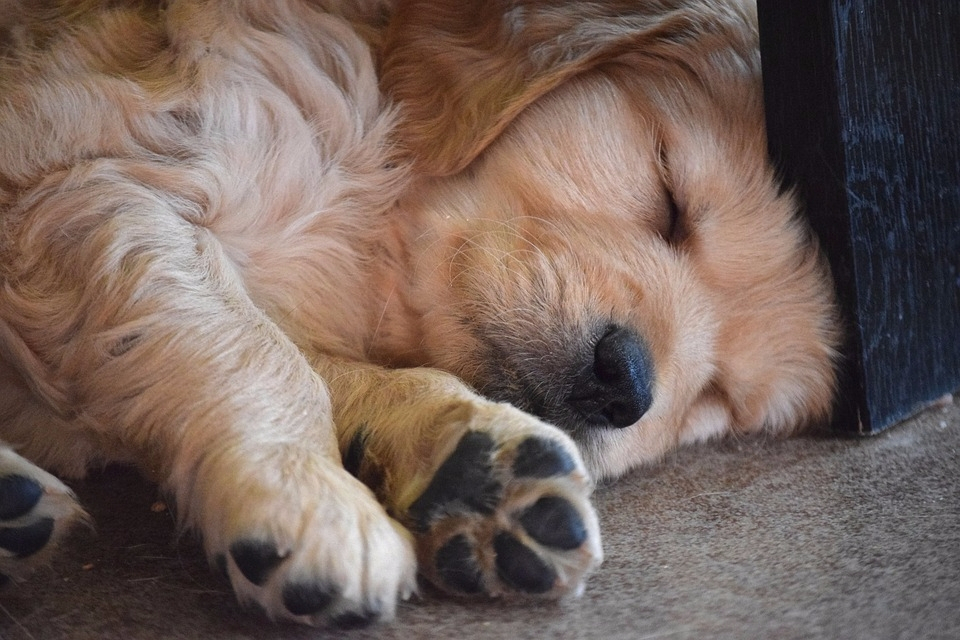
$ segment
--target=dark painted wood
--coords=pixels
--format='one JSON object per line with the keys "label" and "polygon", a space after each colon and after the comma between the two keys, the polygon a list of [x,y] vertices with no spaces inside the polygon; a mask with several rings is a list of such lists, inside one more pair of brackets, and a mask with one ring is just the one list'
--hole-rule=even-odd
{"label": "dark painted wood", "polygon": [[788,183],[796,185],[830,260],[847,326],[842,389],[835,420],[837,428],[862,433],[876,432],[905,418],[949,392],[960,390],[960,0],[758,0],[770,151]]}

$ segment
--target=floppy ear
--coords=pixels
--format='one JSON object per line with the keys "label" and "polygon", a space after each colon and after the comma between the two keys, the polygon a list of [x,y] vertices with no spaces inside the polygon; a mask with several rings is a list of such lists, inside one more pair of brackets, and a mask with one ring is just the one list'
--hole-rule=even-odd
{"label": "floppy ear", "polygon": [[449,175],[466,167],[525,107],[572,76],[625,53],[666,39],[687,37],[701,26],[688,11],[667,10],[671,2],[642,2],[623,0],[601,3],[585,3],[562,0],[401,0],[387,33],[382,68],[382,85],[389,96],[400,105],[402,118],[398,132],[399,144],[412,156],[421,175]]}

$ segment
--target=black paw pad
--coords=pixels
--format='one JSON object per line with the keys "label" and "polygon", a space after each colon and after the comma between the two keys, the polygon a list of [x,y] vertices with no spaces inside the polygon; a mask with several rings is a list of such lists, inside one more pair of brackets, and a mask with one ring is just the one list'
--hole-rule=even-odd
{"label": "black paw pad", "polygon": [[409,513],[420,530],[426,530],[435,516],[442,511],[453,512],[461,510],[486,514],[492,513],[500,498],[502,487],[492,475],[492,459],[496,446],[490,435],[478,432],[468,432],[460,441],[455,450],[439,468],[430,484],[420,497],[410,506]]}
{"label": "black paw pad", "polygon": [[481,573],[473,558],[473,551],[467,538],[463,535],[457,535],[440,548],[435,557],[436,567],[441,578],[446,585],[459,592],[469,594],[476,594],[482,592]]}
{"label": "black paw pad", "polygon": [[532,550],[510,534],[504,532],[497,535],[493,544],[496,555],[496,565],[500,578],[507,584],[520,591],[535,594],[542,594],[551,590],[557,578],[555,570],[549,566]]}
{"label": "black paw pad", "polygon": [[0,528],[0,547],[8,551],[18,558],[25,558],[32,555],[44,547],[51,537],[54,527],[54,520],[50,518],[43,518],[32,524],[21,527]]}
{"label": "black paw pad", "polygon": [[519,521],[530,536],[539,543],[549,547],[565,550],[571,550],[579,547],[587,538],[586,528],[580,515],[572,504],[563,498],[552,496],[542,498],[523,512],[519,517]]}
{"label": "black paw pad", "polygon": [[254,540],[241,540],[231,545],[230,554],[241,573],[252,583],[257,586],[263,585],[267,580],[272,572],[283,559],[279,554],[275,545],[269,542]]}
{"label": "black paw pad", "polygon": [[536,437],[529,437],[518,446],[513,466],[513,474],[518,477],[546,478],[570,474],[576,467],[574,461],[561,444],[553,441]]}
{"label": "black paw pad", "polygon": [[379,618],[379,614],[374,611],[365,611],[363,612],[349,612],[336,616],[332,622],[333,626],[343,630],[357,629],[369,626]]}
{"label": "black paw pad", "polygon": [[36,506],[43,494],[43,489],[41,485],[32,479],[19,475],[12,475],[0,479],[0,520],[12,520],[24,515]]}
{"label": "black paw pad", "polygon": [[283,588],[282,599],[284,606],[294,615],[312,615],[320,612],[328,607],[338,596],[337,590],[325,585],[312,582],[308,583],[290,583]]}

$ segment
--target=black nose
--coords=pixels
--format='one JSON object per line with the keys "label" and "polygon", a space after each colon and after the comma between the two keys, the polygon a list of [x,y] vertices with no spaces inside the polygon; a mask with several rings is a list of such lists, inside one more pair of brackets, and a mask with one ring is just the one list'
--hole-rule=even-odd
{"label": "black nose", "polygon": [[653,369],[648,350],[638,335],[626,328],[613,325],[597,342],[594,353],[594,361],[579,374],[567,403],[589,423],[598,426],[623,428],[634,424],[647,412],[652,402]]}

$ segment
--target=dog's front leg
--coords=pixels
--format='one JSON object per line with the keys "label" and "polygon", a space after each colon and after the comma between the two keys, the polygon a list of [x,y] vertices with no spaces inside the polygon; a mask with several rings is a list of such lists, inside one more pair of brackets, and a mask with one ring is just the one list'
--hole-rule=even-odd
{"label": "dog's front leg", "polygon": [[[331,621],[350,624],[392,616],[397,598],[414,589],[415,559],[408,533],[385,513],[369,490],[341,467],[327,387],[293,343],[250,301],[219,244],[208,231],[163,208],[151,190],[111,174],[103,180],[54,190],[8,217],[0,308],[11,342],[6,352],[19,354],[14,366],[42,401],[56,408],[76,438],[92,444],[103,458],[132,460],[171,491],[183,521],[201,532],[207,553],[229,577],[240,599],[259,603],[271,616],[313,623]],[[26,450],[43,452],[45,426],[39,423],[21,432]],[[62,446],[72,437],[60,430],[48,437]],[[53,215],[68,210],[71,217]]]}
{"label": "dog's front leg", "polygon": [[320,358],[315,363],[330,385],[345,467],[373,489],[390,514],[414,531],[420,571],[439,588],[460,595],[528,595],[554,597],[581,593],[586,576],[599,564],[602,556],[597,518],[589,501],[593,486],[574,443],[559,430],[511,406],[482,399],[453,376],[433,369],[386,370],[369,365]]}
{"label": "dog's front leg", "polygon": [[[273,617],[292,617],[311,623],[331,621],[338,626],[349,626],[392,617],[398,596],[406,597],[415,589],[415,560],[407,532],[384,512],[369,490],[343,470],[333,436],[333,423],[326,387],[294,348],[264,319],[257,323],[262,339],[247,345],[228,371],[210,372],[211,378],[224,380],[229,390],[218,395],[210,388],[200,403],[215,398],[220,406],[204,408],[196,423],[225,425],[220,433],[211,436],[203,425],[197,433],[183,431],[168,479],[189,521],[203,533],[206,548],[242,599],[258,602]],[[251,325],[235,335],[238,341],[256,327]]]}

